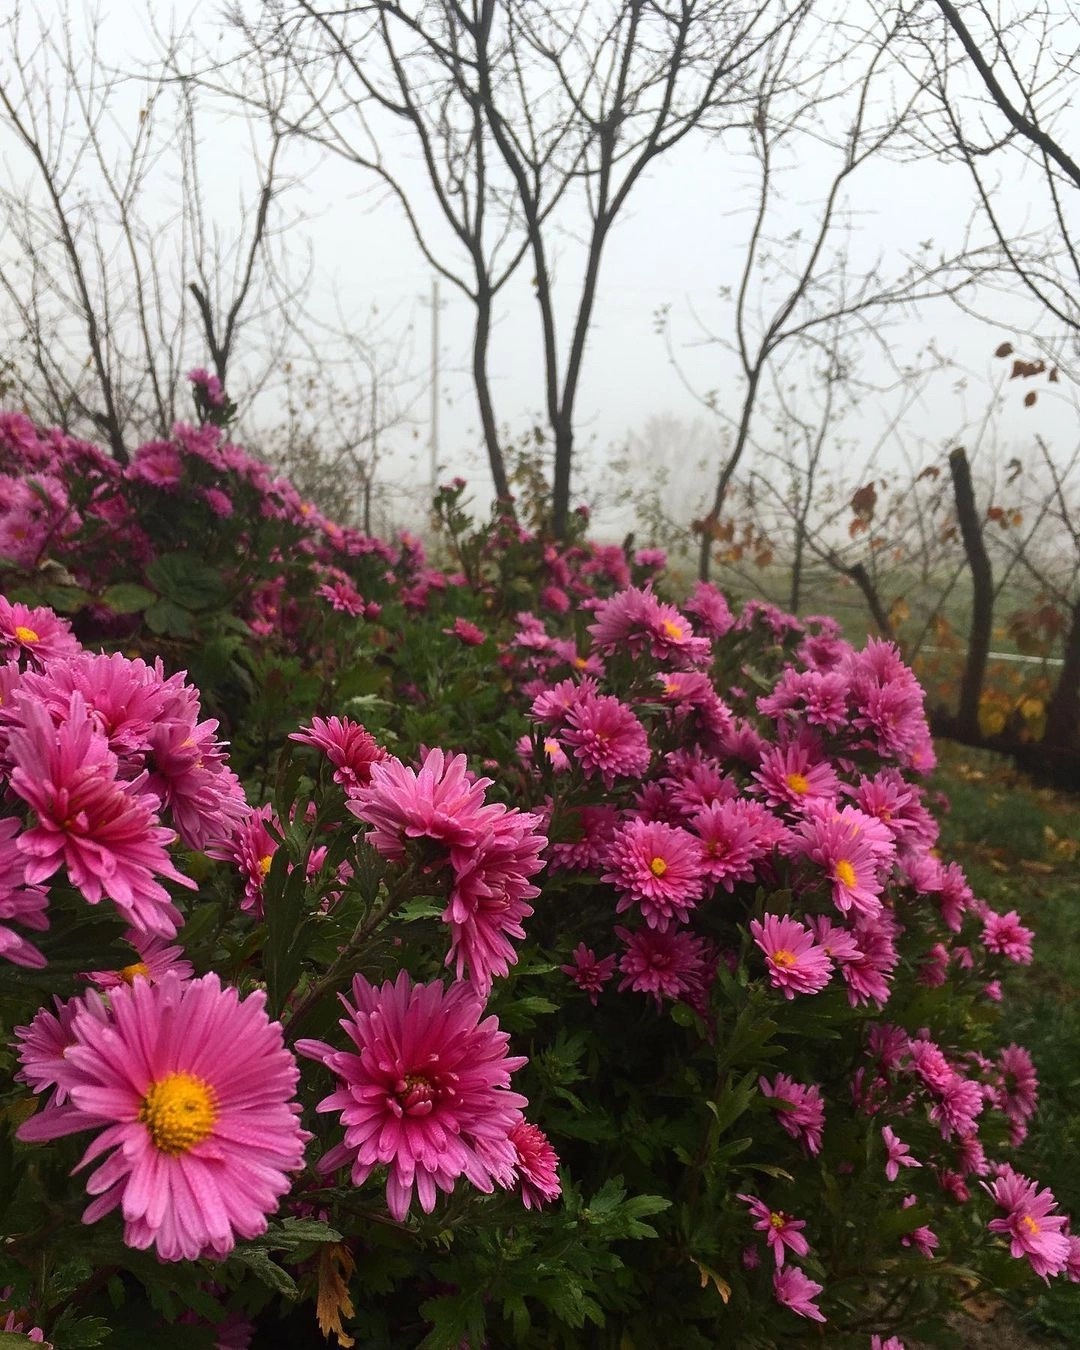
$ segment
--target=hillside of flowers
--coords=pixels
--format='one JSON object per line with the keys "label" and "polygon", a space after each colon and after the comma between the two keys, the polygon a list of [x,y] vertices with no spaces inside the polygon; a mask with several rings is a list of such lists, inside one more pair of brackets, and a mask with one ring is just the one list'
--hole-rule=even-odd
{"label": "hillside of flowers", "polygon": [[946,1318],[960,1301],[1027,1281],[1080,1281],[1080,1242],[1049,1191],[1010,1164],[1037,1104],[1036,1066],[997,1026],[1010,964],[1031,961],[1032,932],[976,897],[959,867],[937,853],[939,803],[920,784],[935,762],[919,684],[888,643],[852,649],[829,617],[801,621],[758,602],[734,612],[718,589],[701,584],[677,606],[664,599],[663,556],[589,542],[584,510],[571,543],[558,547],[504,519],[473,523],[460,480],[439,492],[438,567],[416,539],[377,540],[328,520],[215,426],[180,427],[120,468],[94,446],[0,415],[0,1117],[0,1338],[69,1347],[631,1347],[635,1350],[818,1343],[886,1350],[949,1337]]}

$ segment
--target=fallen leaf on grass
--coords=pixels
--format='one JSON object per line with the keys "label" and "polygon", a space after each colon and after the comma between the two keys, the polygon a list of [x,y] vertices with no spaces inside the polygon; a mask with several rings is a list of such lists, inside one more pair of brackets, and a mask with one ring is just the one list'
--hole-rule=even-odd
{"label": "fallen leaf on grass", "polygon": [[1054,865],[1036,860],[1026,859],[1020,859],[1018,865],[1020,869],[1030,874],[1044,876],[1053,875],[1055,871]]}

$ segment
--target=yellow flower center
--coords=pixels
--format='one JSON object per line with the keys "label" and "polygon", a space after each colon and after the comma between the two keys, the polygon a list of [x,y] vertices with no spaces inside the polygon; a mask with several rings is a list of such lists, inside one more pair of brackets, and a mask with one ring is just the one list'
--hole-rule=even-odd
{"label": "yellow flower center", "polygon": [[136,978],[150,979],[150,969],[144,962],[139,961],[118,970],[117,974],[127,985],[133,985]]}
{"label": "yellow flower center", "polygon": [[786,1216],[781,1212],[771,1212],[769,1218],[770,1223],[772,1227],[778,1230],[784,1228],[786,1221]]}
{"label": "yellow flower center", "polygon": [[856,884],[856,875],[855,870],[851,862],[845,859],[839,859],[835,865],[835,878],[845,886],[852,887]]}
{"label": "yellow flower center", "polygon": [[672,681],[665,681],[663,687],[663,691],[666,696],[673,697],[678,693],[678,685]]}
{"label": "yellow flower center", "polygon": [[544,741],[544,749],[546,753],[550,758],[554,759],[559,752],[561,748],[556,740],[552,739],[548,739]]}
{"label": "yellow flower center", "polygon": [[682,627],[670,620],[663,620],[661,626],[666,636],[675,641],[680,641],[684,636],[684,631]]}
{"label": "yellow flower center", "polygon": [[574,658],[572,663],[575,668],[581,670],[585,669],[587,665],[587,659],[580,656]]}
{"label": "yellow flower center", "polygon": [[37,643],[40,639],[39,634],[31,628],[21,625],[16,625],[14,630],[15,636],[21,643]]}
{"label": "yellow flower center", "polygon": [[1037,1234],[1040,1230],[1038,1225],[1034,1219],[1029,1215],[1024,1215],[1020,1221],[1030,1234]]}
{"label": "yellow flower center", "polygon": [[650,871],[657,877],[662,877],[668,869],[668,863],[661,857],[657,856],[652,858],[649,864]]}
{"label": "yellow flower center", "polygon": [[796,772],[792,772],[786,776],[785,780],[789,788],[795,793],[801,795],[808,793],[810,786],[808,778],[803,774]]}
{"label": "yellow flower center", "polygon": [[272,864],[272,854],[267,854],[260,858],[258,864],[261,874],[265,877],[268,873]]}
{"label": "yellow flower center", "polygon": [[771,955],[772,964],[787,968],[794,967],[797,963],[797,958],[790,950],[784,949],[778,949]]}
{"label": "yellow flower center", "polygon": [[139,1120],[147,1126],[154,1144],[161,1152],[172,1155],[184,1153],[192,1149],[210,1134],[217,1118],[216,1094],[209,1084],[190,1074],[180,1072],[171,1074],[149,1086],[140,1107]]}

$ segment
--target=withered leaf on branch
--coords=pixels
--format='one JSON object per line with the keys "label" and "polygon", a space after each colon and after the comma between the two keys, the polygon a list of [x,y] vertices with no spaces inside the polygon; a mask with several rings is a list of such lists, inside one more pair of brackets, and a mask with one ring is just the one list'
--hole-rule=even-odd
{"label": "withered leaf on branch", "polygon": [[1013,354],[1014,349],[1011,343],[1005,342],[998,346],[994,353],[994,357],[1003,359]]}
{"label": "withered leaf on branch", "polygon": [[347,1247],[342,1242],[322,1246],[319,1258],[317,1303],[316,1308],[318,1325],[324,1337],[334,1334],[340,1346],[347,1350],[355,1345],[355,1340],[346,1333],[342,1325],[342,1317],[352,1317],[354,1310],[348,1290],[348,1281],[355,1269],[355,1262]]}

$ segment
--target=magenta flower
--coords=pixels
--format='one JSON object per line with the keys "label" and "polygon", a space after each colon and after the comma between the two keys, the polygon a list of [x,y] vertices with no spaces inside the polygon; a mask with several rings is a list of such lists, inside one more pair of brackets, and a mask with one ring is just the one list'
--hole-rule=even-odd
{"label": "magenta flower", "polygon": [[0,821],[0,958],[28,968],[40,969],[46,966],[46,958],[39,949],[20,932],[12,927],[13,923],[35,932],[46,931],[49,925],[47,914],[48,894],[43,888],[26,884],[26,856],[17,844],[21,826],[19,820],[13,817]]}
{"label": "magenta flower", "polygon": [[486,639],[486,635],[477,625],[459,615],[455,620],[453,626],[442,630],[444,634],[456,637],[466,646],[478,646],[483,644]]}
{"label": "magenta flower", "polygon": [[771,1084],[763,1075],[759,1079],[759,1089],[770,1100],[777,1112],[778,1122],[789,1135],[802,1143],[813,1156],[821,1151],[825,1116],[823,1099],[819,1088],[815,1085],[807,1086],[797,1083],[786,1074],[778,1073]]}
{"label": "magenta flower", "polygon": [[523,921],[534,913],[527,901],[539,895],[539,888],[528,880],[544,866],[540,856],[547,843],[539,816],[495,803],[486,805],[474,816],[479,832],[475,846],[451,849],[454,880],[448,904],[441,917],[451,930],[451,945],[445,964],[454,964],[459,980],[466,969],[485,998],[495,976],[505,976],[518,957],[508,938],[524,939]]}
{"label": "magenta flower", "polygon": [[910,1155],[910,1148],[898,1138],[889,1126],[883,1126],[881,1131],[887,1154],[885,1169],[886,1176],[889,1181],[895,1181],[899,1174],[900,1167],[921,1167],[922,1164]]}
{"label": "magenta flower", "polygon": [[307,1133],[298,1125],[299,1107],[292,1098],[299,1074],[293,1055],[284,1047],[280,1025],[266,1017],[264,993],[256,991],[241,1002],[235,988],[222,988],[216,973],[185,983],[169,972],[158,985],[139,980],[110,992],[110,1017],[106,1023],[88,1009],[75,1012],[72,1043],[65,1052],[66,1090],[74,1109],[43,1132],[46,1121],[35,1115],[20,1128],[18,1137],[29,1141],[91,1129],[99,1130],[76,1171],[108,1154],[86,1182],[93,1200],[82,1217],[88,1224],[121,1206],[128,1246],[154,1249],[163,1261],[226,1256],[238,1238],[258,1237],[290,1184],[288,1174],[301,1169]]}
{"label": "magenta flower", "polygon": [[85,977],[95,983],[100,989],[109,990],[124,984],[129,985],[138,979],[143,979],[157,983],[170,971],[174,971],[180,980],[189,980],[195,972],[192,964],[186,959],[180,946],[169,944],[161,937],[145,937],[133,929],[124,934],[125,939],[133,949],[134,960],[116,970],[98,970],[88,972]]}
{"label": "magenta flower", "polygon": [[632,710],[613,695],[586,695],[574,703],[567,712],[563,743],[581,766],[586,777],[599,776],[607,789],[612,787],[616,777],[640,777],[647,770],[652,755],[645,729]]}
{"label": "magenta flower", "polygon": [[257,808],[247,808],[245,819],[235,829],[228,841],[212,844],[207,850],[209,857],[235,863],[244,879],[244,895],[240,905],[241,911],[253,913],[259,920],[263,915],[263,887],[279,844],[267,827],[271,825],[280,832],[280,826],[269,803]]}
{"label": "magenta flower", "polygon": [[416,986],[404,970],[394,982],[375,987],[358,974],[353,981],[354,1008],[342,997],[348,1016],[340,1022],[356,1050],[339,1051],[320,1041],[299,1041],[296,1050],[325,1064],[339,1079],[339,1087],[317,1105],[320,1112],[340,1112],[345,1140],[324,1155],[318,1166],[324,1173],[350,1163],[352,1183],[360,1186],[378,1165],[387,1167],[386,1200],[393,1218],[404,1221],[415,1192],[425,1213],[433,1210],[439,1189],[449,1194],[462,1175],[483,1192],[491,1192],[495,1183],[509,1184],[519,1157],[509,1135],[521,1122],[526,1098],[510,1090],[510,1074],[527,1060],[507,1055],[509,1035],[499,1030],[496,1017],[481,1019],[484,1005],[471,986],[457,983],[448,990],[439,982]]}
{"label": "magenta flower", "polygon": [[578,988],[589,994],[591,1003],[596,1007],[602,987],[613,977],[615,966],[615,958],[614,953],[598,960],[596,953],[582,942],[577,946],[572,954],[573,964],[561,965],[560,970],[574,980]]}
{"label": "magenta flower", "polygon": [[[935,1252],[941,1241],[927,1225],[920,1225],[900,1237],[900,1244],[905,1247],[914,1247],[926,1260],[932,1260]],[[907,1209],[913,1207],[917,1204],[917,1197],[913,1194],[909,1194],[902,1202],[902,1208]]]}
{"label": "magenta flower", "polygon": [[1003,955],[1015,963],[1030,964],[1033,956],[1032,946],[1034,935],[1032,931],[1021,924],[1018,913],[1014,911],[1001,915],[988,908],[985,914],[982,938],[984,944],[989,951]]}
{"label": "magenta flower", "polygon": [[348,718],[330,718],[312,717],[310,726],[290,734],[289,739],[322,750],[334,767],[333,780],[349,794],[370,784],[373,765],[388,759],[388,753],[360,723]]}
{"label": "magenta flower", "polygon": [[906,1350],[904,1342],[898,1337],[892,1336],[883,1339],[881,1336],[874,1334],[871,1338],[870,1350]]}
{"label": "magenta flower", "polygon": [[895,854],[895,845],[891,834],[881,822],[848,805],[837,811],[829,802],[822,805],[811,804],[791,839],[790,848],[792,854],[804,856],[821,868],[831,885],[833,902],[844,915],[853,909],[873,917],[880,912],[884,870],[891,864]]}
{"label": "magenta flower", "polygon": [[773,987],[781,989],[787,999],[792,1000],[796,994],[813,994],[819,992],[828,984],[833,966],[823,948],[817,945],[811,932],[792,917],[766,914],[763,923],[753,919],[749,926],[755,942],[764,953]]}
{"label": "magenta flower", "polygon": [[665,933],[672,923],[685,923],[702,894],[703,884],[698,840],[687,831],[661,822],[634,818],[616,832],[608,847],[603,881],[611,883],[621,893],[616,912],[620,914],[636,904],[650,927]]}
{"label": "magenta flower", "polygon": [[810,749],[810,744],[795,739],[788,744],[774,747],[762,752],[760,766],[751,774],[760,786],[756,790],[763,793],[766,804],[772,807],[787,806],[803,810],[810,802],[821,801],[833,802],[839,790],[840,783],[831,765]]}
{"label": "magenta flower", "polygon": [[619,969],[624,977],[618,989],[651,994],[659,1008],[664,997],[674,1000],[681,999],[691,1002],[702,995],[714,972],[705,940],[687,931],[643,929],[633,933],[623,927],[615,927],[616,935],[624,942],[626,949],[619,962]]}
{"label": "magenta flower", "polygon": [[1035,1273],[1049,1283],[1049,1276],[1061,1274],[1065,1269],[1071,1253],[1070,1242],[1064,1231],[1068,1222],[1066,1216],[1050,1212],[1056,1207],[1056,1200],[1050,1188],[1039,1190],[1037,1185],[1005,1164],[997,1179],[989,1184],[983,1183],[999,1207],[1007,1211],[1005,1217],[988,1222],[989,1230],[1010,1238],[1010,1251],[1014,1258],[1026,1257]]}
{"label": "magenta flower", "polygon": [[778,1303],[803,1317],[824,1323],[827,1319],[813,1301],[823,1291],[823,1286],[810,1279],[798,1267],[788,1266],[774,1272],[773,1280],[775,1297]]}
{"label": "magenta flower", "polygon": [[774,1210],[758,1198],[740,1193],[738,1198],[749,1206],[755,1219],[754,1229],[765,1234],[767,1244],[773,1254],[777,1269],[784,1267],[787,1249],[798,1256],[806,1256],[809,1251],[808,1243],[801,1231],[806,1226],[805,1221],[795,1219],[781,1210]]}
{"label": "magenta flower", "polygon": [[557,1175],[558,1157],[543,1131],[529,1122],[523,1121],[510,1131],[509,1137],[516,1154],[515,1166],[523,1203],[526,1209],[538,1208],[557,1199],[562,1193],[561,1183]]}
{"label": "magenta flower", "polygon": [[174,937],[179,915],[166,890],[153,879],[155,873],[184,886],[196,886],[175,869],[165,849],[177,836],[160,826],[153,811],[158,799],[140,792],[143,781],[122,782],[117,779],[118,761],[93,726],[80,693],[71,694],[68,719],[57,729],[41,702],[20,698],[16,711],[22,723],[9,732],[9,749],[15,764],[10,787],[37,812],[37,824],[19,835],[18,846],[26,856],[26,880],[31,886],[46,880],[63,865],[70,881],[92,905],[108,895],[136,930]]}
{"label": "magenta flower", "polygon": [[30,608],[19,602],[11,602],[0,594],[0,660],[29,658],[35,665],[42,665],[53,658],[77,655],[80,649],[67,621],[57,617],[52,610],[43,607]]}
{"label": "magenta flower", "polygon": [[428,838],[448,848],[475,846],[480,831],[485,789],[492,780],[470,778],[465,755],[447,756],[438,748],[427,753],[418,772],[392,757],[372,764],[370,786],[358,789],[347,805],[350,812],[373,827],[366,839],[384,856],[397,863],[405,859],[408,840]]}

